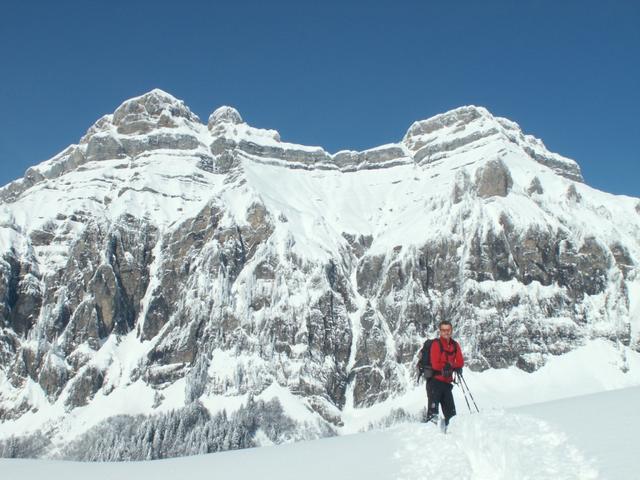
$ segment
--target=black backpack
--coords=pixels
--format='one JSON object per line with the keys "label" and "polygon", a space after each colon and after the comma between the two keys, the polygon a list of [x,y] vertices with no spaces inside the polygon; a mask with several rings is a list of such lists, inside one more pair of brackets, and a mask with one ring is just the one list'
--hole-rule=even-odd
{"label": "black backpack", "polygon": [[[427,339],[424,343],[418,355],[419,357],[417,367],[420,375],[424,375],[425,379],[429,379],[436,375],[441,374],[440,371],[433,370],[431,363],[430,352],[433,342],[437,342],[442,353],[443,348],[439,339]],[[452,340],[454,348],[453,353],[455,357],[457,351],[457,342]]]}

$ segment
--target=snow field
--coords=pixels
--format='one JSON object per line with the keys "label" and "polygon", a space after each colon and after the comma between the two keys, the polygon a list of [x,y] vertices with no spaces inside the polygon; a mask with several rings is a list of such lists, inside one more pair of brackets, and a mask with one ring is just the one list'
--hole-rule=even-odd
{"label": "snow field", "polygon": [[[43,460],[0,460],[0,468],[7,478],[38,479],[43,477],[70,480],[129,478],[168,480],[178,477],[201,478],[232,478],[236,480],[248,480],[259,476],[281,480],[334,480],[364,478],[375,480],[426,480],[445,476],[459,480],[580,480],[601,479],[634,480],[640,470],[634,439],[640,425],[640,415],[634,414],[640,399],[640,386],[505,410],[488,410],[478,414],[461,414],[452,420],[448,435],[443,435],[434,424],[404,423],[387,429],[270,447],[256,448],[150,462],[108,463],[86,463]],[[593,422],[587,412],[608,412],[604,421]]]}

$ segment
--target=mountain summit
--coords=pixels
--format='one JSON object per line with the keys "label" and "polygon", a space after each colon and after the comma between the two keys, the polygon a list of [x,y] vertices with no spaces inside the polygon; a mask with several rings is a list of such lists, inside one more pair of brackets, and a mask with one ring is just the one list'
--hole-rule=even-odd
{"label": "mountain summit", "polygon": [[[401,141],[366,150],[329,153],[321,147],[282,142],[278,131],[251,127],[233,107],[219,107],[204,124],[181,101],[158,89],[127,101],[95,123],[80,140],[0,190],[0,436],[41,432],[49,439],[40,452],[64,451],[72,439],[93,443],[109,451],[128,427],[144,431],[169,425],[193,439],[202,434],[213,450],[354,431],[359,421],[414,393],[412,375],[417,349],[442,318],[452,321],[471,370],[480,373],[511,367],[526,375],[590,342],[602,338],[620,362],[610,368],[629,372],[627,357],[640,348],[640,200],[598,191],[585,184],[577,163],[547,150],[541,141],[523,133],[515,122],[494,116],[482,107],[466,106],[412,124]],[[145,415],[124,422],[121,415]]]}

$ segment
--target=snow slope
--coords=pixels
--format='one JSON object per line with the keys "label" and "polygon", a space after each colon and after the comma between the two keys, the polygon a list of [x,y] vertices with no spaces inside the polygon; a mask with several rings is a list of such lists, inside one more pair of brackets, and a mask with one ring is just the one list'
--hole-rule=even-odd
{"label": "snow slope", "polygon": [[[398,479],[416,480],[433,478],[444,473],[458,480],[543,479],[605,479],[630,480],[638,477],[640,466],[636,451],[635,433],[640,427],[640,416],[637,411],[640,388],[636,387],[507,410],[495,410],[473,415],[459,415],[452,424],[450,434],[443,436],[434,426],[417,423],[405,423],[388,429],[279,446],[258,448],[152,462],[102,463],[98,464],[36,460],[0,460],[0,470],[11,479],[18,476],[25,480],[46,478],[85,479],[137,478],[172,479],[178,477],[252,479],[258,475],[264,478],[322,480],[332,480],[362,478],[383,480]],[[592,422],[593,412],[603,412]]]}
{"label": "snow slope", "polygon": [[514,409],[513,412],[522,413],[545,419],[554,428],[560,428],[567,436],[569,441],[581,450],[586,457],[593,460],[593,465],[601,474],[601,478],[632,479],[640,478],[640,458],[637,452],[637,439],[640,426],[640,388],[637,387],[595,394],[579,398],[571,398],[529,405]]}

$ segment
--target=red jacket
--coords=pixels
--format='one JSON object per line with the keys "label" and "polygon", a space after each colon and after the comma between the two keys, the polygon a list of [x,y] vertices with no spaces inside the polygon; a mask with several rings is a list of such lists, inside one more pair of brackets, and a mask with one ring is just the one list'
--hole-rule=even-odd
{"label": "red jacket", "polygon": [[[458,368],[462,368],[464,365],[464,361],[460,345],[454,340],[447,341],[441,337],[441,338],[431,343],[430,357],[433,370],[442,371],[446,363],[450,363],[453,369]],[[441,375],[435,375],[433,378],[440,381],[450,383],[453,381],[453,377],[444,377]]]}

